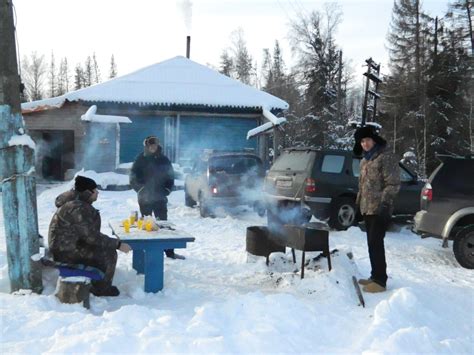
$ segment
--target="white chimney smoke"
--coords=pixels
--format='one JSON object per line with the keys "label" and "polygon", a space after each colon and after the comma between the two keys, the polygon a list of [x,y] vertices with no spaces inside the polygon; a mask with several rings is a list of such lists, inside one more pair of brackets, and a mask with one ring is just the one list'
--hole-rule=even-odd
{"label": "white chimney smoke", "polygon": [[177,6],[179,10],[183,17],[184,22],[186,27],[187,34],[191,34],[192,22],[192,5],[193,7],[192,1],[188,0],[180,0],[177,2]]}

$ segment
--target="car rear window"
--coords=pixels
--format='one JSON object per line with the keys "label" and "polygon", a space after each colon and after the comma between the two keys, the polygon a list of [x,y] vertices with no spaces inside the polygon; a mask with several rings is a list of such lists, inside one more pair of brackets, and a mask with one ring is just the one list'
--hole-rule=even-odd
{"label": "car rear window", "polygon": [[470,159],[448,159],[435,170],[430,179],[434,189],[449,192],[453,192],[474,195],[474,160]]}
{"label": "car rear window", "polygon": [[224,172],[228,174],[244,174],[252,172],[259,173],[262,168],[260,162],[257,158],[247,157],[230,156],[228,157],[217,157],[210,159],[209,164],[209,168],[211,172]]}
{"label": "car rear window", "polygon": [[290,152],[285,151],[275,162],[272,166],[270,170],[281,170],[302,171],[306,170],[309,164],[315,153],[310,151],[288,151]]}

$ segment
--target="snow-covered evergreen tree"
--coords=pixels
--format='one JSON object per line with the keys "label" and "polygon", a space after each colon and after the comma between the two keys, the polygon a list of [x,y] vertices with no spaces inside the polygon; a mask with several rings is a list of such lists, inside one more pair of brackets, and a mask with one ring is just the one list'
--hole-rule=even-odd
{"label": "snow-covered evergreen tree", "polygon": [[93,55],[92,60],[93,78],[92,76],[92,84],[96,84],[101,82],[101,78],[100,71],[97,61],[96,55],[94,51]]}
{"label": "snow-covered evergreen tree", "polygon": [[337,137],[330,131],[331,127],[340,126],[336,116],[337,84],[339,65],[339,51],[335,43],[335,35],[337,27],[341,20],[342,13],[337,5],[331,4],[326,7],[324,12],[314,11],[308,14],[303,14],[291,23],[290,39],[293,52],[298,57],[299,79],[303,84],[304,99],[303,103],[306,113],[296,121],[305,126],[302,133],[306,132],[303,144],[319,147],[327,147],[333,144]]}
{"label": "snow-covered evergreen tree", "polygon": [[233,56],[235,78],[240,81],[251,86],[252,82],[252,73],[253,67],[252,62],[252,58],[247,48],[243,30],[239,28],[231,34],[232,41],[232,45],[231,49]]}
{"label": "snow-covered evergreen tree", "polygon": [[68,92],[70,88],[69,87],[69,80],[70,76],[67,58],[65,56],[61,61],[59,71],[58,79],[57,92],[57,96],[62,95]]}
{"label": "snow-covered evergreen tree", "polygon": [[83,73],[84,87],[88,87],[92,85],[93,83],[93,69],[92,60],[90,56],[88,56],[84,64]]}
{"label": "snow-covered evergreen tree", "polygon": [[84,76],[84,72],[80,63],[78,63],[75,68],[74,81],[74,89],[77,90],[81,89],[81,88],[85,87],[84,82],[85,84]]}
{"label": "snow-covered evergreen tree", "polygon": [[232,77],[232,75],[234,71],[234,65],[233,60],[228,51],[229,50],[223,50],[222,55],[221,53],[220,61],[219,72],[227,76]]}
{"label": "snow-covered evergreen tree", "polygon": [[114,56],[112,53],[110,64],[109,75],[109,79],[111,79],[117,76],[118,72],[117,71],[117,66],[115,62]]}
{"label": "snow-covered evergreen tree", "polygon": [[51,52],[51,59],[49,67],[48,78],[49,89],[48,92],[49,97],[55,97],[57,94],[57,85],[58,87],[57,78],[57,74],[55,60],[54,54],[55,53]]}

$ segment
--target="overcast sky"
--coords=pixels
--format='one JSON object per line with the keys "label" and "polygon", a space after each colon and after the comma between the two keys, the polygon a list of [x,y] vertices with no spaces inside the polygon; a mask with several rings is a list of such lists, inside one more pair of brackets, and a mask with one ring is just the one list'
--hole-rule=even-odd
{"label": "overcast sky", "polygon": [[[259,66],[262,60],[262,48],[273,48],[276,38],[281,42],[285,62],[290,65],[294,62],[287,41],[290,19],[297,17],[297,13],[323,9],[324,1],[296,0],[195,0],[189,1],[167,0],[40,0],[13,0],[17,18],[17,32],[21,57],[34,51],[45,54],[48,60],[52,50],[57,59],[66,56],[71,66],[83,61],[95,51],[104,78],[108,75],[110,56],[115,55],[119,76],[178,55],[185,55],[186,34],[192,35],[191,59],[203,64],[211,64],[217,67],[222,50],[230,45],[230,33],[239,27],[243,29],[249,51]],[[343,20],[337,34],[337,44],[342,48],[345,59],[351,58],[356,72],[362,72],[365,59],[371,56],[377,61],[385,63],[388,57],[385,47],[387,30],[390,22],[393,0],[339,0],[343,13]],[[433,16],[445,14],[448,0],[424,0],[423,8]],[[387,68],[382,67],[382,72],[387,72]]]}

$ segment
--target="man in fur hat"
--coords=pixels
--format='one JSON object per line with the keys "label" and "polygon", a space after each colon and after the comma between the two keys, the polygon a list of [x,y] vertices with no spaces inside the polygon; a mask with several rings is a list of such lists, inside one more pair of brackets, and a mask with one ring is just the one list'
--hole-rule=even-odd
{"label": "man in fur hat", "polygon": [[376,131],[375,127],[367,125],[356,130],[354,137],[356,142],[353,151],[356,156],[363,156],[360,165],[359,190],[356,201],[365,222],[366,226],[368,248],[371,265],[371,278],[358,280],[360,284],[364,285],[363,290],[367,292],[382,292],[386,290],[387,277],[384,238],[393,210],[394,202],[400,187],[400,175],[398,163],[394,156],[387,148],[387,142]]}
{"label": "man in fur hat", "polygon": [[[130,176],[130,186],[137,192],[140,211],[142,216],[149,216],[153,215],[160,220],[167,220],[167,197],[171,192],[174,185],[174,173],[172,165],[169,159],[162,153],[162,149],[159,140],[156,136],[149,136],[143,141],[144,151],[137,156],[132,166]],[[184,257],[175,253],[173,249],[169,249],[164,251],[167,257],[175,259],[184,259]]]}
{"label": "man in fur hat", "polygon": [[48,234],[49,248],[55,261],[73,264],[81,264],[98,268],[105,273],[104,279],[99,281],[92,280],[91,293],[97,296],[119,296],[119,290],[112,283],[117,261],[117,250],[128,253],[132,248],[127,244],[101,233],[101,218],[99,212],[91,204],[97,200],[99,194],[96,182],[88,177],[76,176],[74,189],[61,194],[56,199],[55,203],[58,208],[51,221]]}

